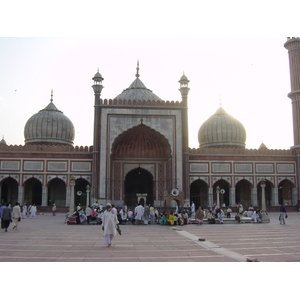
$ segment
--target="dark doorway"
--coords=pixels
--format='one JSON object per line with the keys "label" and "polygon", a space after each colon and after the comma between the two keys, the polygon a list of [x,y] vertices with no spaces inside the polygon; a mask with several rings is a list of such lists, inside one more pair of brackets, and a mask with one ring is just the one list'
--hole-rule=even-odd
{"label": "dark doorway", "polygon": [[151,173],[146,170],[139,167],[131,171],[126,175],[125,180],[125,203],[129,206],[134,206],[137,204],[138,200],[137,194],[147,194],[145,204],[153,204],[153,177]]}
{"label": "dark doorway", "polygon": [[199,179],[191,183],[190,190],[190,206],[192,202],[192,200],[195,204],[195,208],[198,209],[199,206],[206,207],[208,206],[208,185],[203,181]]}
{"label": "dark doorway", "polygon": [[252,203],[251,202],[251,183],[248,181],[244,179],[243,179],[236,184],[236,204],[240,203],[242,204],[244,208],[248,208]]}
{"label": "dark doorway", "polygon": [[10,177],[8,177],[2,181],[1,201],[1,203],[10,203],[11,205],[15,204],[18,200],[18,184],[16,180]]}
{"label": "dark doorway", "polygon": [[40,181],[35,178],[31,178],[27,180],[24,185],[24,203],[29,204],[34,204],[37,206],[41,206],[42,202],[42,185]]}
{"label": "dark doorway", "polygon": [[48,205],[51,206],[55,203],[57,207],[62,207],[66,206],[66,186],[64,181],[58,178],[53,178],[48,184]]}
{"label": "dark doorway", "polygon": [[89,184],[90,183],[86,180],[82,178],[78,178],[75,182],[76,182],[75,187],[75,207],[77,207],[80,203],[81,207],[86,207],[88,202],[91,206],[90,199],[87,202],[87,195],[88,197],[87,191],[87,187]]}

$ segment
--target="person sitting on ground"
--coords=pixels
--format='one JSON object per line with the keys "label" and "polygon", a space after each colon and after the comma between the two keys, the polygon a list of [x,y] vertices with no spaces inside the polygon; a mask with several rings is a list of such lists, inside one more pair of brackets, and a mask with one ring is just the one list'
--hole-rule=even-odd
{"label": "person sitting on ground", "polygon": [[182,217],[182,215],[179,211],[178,216],[178,221],[177,222],[179,226],[183,226],[184,225],[184,221]]}
{"label": "person sitting on ground", "polygon": [[260,210],[258,208],[257,211],[257,217],[258,215],[257,219],[258,223],[262,223],[262,214]]}
{"label": "person sitting on ground", "polygon": [[217,211],[217,215],[218,221],[221,223],[219,224],[223,224],[223,219],[224,213],[222,209],[220,207]]}
{"label": "person sitting on ground", "polygon": [[243,215],[244,217],[248,217],[248,210],[246,208],[245,211],[244,210]]}
{"label": "person sitting on ground", "polygon": [[182,216],[184,223],[184,225],[187,225],[188,223],[188,212],[185,210],[184,209]]}
{"label": "person sitting on ground", "polygon": [[90,206],[87,206],[85,210],[85,214],[87,218],[87,224],[89,224],[91,219],[91,214],[92,210]]}
{"label": "person sitting on ground", "polygon": [[133,215],[133,211],[130,209],[129,208],[127,214],[127,218],[130,222],[132,219]]}
{"label": "person sitting on ground", "polygon": [[159,219],[159,224],[162,225],[166,225],[167,223],[167,215],[168,214],[164,213],[161,215],[160,221]]}
{"label": "person sitting on ground", "polygon": [[120,212],[118,209],[116,212],[117,216],[118,224],[122,225],[122,221],[121,217]]}
{"label": "person sitting on ground", "polygon": [[176,214],[174,214],[174,219],[173,217],[174,221],[174,225],[177,226],[178,224],[178,215]]}
{"label": "person sitting on ground", "polygon": [[169,225],[173,226],[174,224],[174,216],[173,211],[171,211],[168,217],[168,222],[167,220],[168,225]]}
{"label": "person sitting on ground", "polygon": [[96,217],[97,215],[97,213],[94,207],[91,209],[91,213],[92,217]]}
{"label": "person sitting on ground", "polygon": [[80,223],[85,223],[83,222],[87,221],[87,219],[86,215],[82,212],[80,213],[79,211],[79,217]]}
{"label": "person sitting on ground", "polygon": [[203,223],[203,210],[201,206],[200,205],[196,212],[195,217],[198,223],[198,225],[202,225]]}
{"label": "person sitting on ground", "polygon": [[122,222],[121,224],[126,224],[127,218],[127,212],[125,210],[121,209],[120,214]]}
{"label": "person sitting on ground", "polygon": [[226,211],[226,214],[227,218],[231,218],[231,216],[232,210],[229,206]]}
{"label": "person sitting on ground", "polygon": [[215,224],[215,217],[212,211],[213,210],[210,210],[207,215],[208,223],[211,224]]}
{"label": "person sitting on ground", "polygon": [[240,220],[240,215],[237,211],[237,214],[235,215],[235,219],[239,224],[241,219]]}
{"label": "person sitting on ground", "polygon": [[255,223],[259,222],[258,221],[259,216],[258,215],[256,210],[254,210],[252,215],[252,219],[254,222]]}
{"label": "person sitting on ground", "polygon": [[247,218],[248,217],[252,218],[252,216],[254,209],[249,210],[251,209],[249,209],[247,214]]}

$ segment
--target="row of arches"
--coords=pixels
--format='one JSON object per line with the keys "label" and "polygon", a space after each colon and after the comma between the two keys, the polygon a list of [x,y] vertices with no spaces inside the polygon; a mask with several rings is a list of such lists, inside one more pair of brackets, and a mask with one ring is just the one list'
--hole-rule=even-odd
{"label": "row of arches", "polygon": [[[20,190],[18,182],[14,179],[10,177],[7,177],[0,182],[0,189],[1,203],[6,203],[13,204],[17,202],[29,204],[34,204],[38,206],[50,206],[54,204],[59,207],[64,207],[68,205],[67,200],[67,185],[62,179],[58,178],[54,178],[48,182],[47,186],[43,187],[42,183],[38,179],[33,177],[25,181],[23,185]],[[75,204],[81,203],[82,205],[86,205],[86,188],[89,183],[88,181],[82,178],[78,178],[75,182]],[[46,187],[46,192],[44,191]]]}
{"label": "row of arches", "polygon": [[[67,200],[67,187],[65,182],[59,178],[55,178],[49,181],[46,187],[42,187],[42,183],[37,179],[33,177],[24,182],[22,191],[21,193],[16,179],[9,177],[2,180],[0,184],[1,203],[12,203],[19,202],[29,204],[35,204],[38,206],[51,206],[54,202],[59,207],[64,207],[68,205]],[[234,189],[234,195],[229,183],[222,179],[217,181],[211,189],[205,181],[198,179],[191,183],[190,188],[190,201],[195,203],[197,207],[200,205],[206,208],[217,201],[217,195],[216,190],[218,186],[223,192],[219,194],[220,205],[225,206],[229,206],[241,203],[246,207],[251,204],[261,206],[262,194],[262,190],[260,187],[260,183],[255,187],[248,181],[244,179],[238,182]],[[140,167],[137,167],[126,174],[124,183],[125,203],[129,206],[134,206],[137,202],[137,194],[146,195],[145,199],[147,203],[154,204],[155,196],[155,186],[152,173]],[[281,182],[277,188],[277,192],[278,204],[292,203],[294,183],[286,179]],[[81,177],[75,180],[75,206],[79,203],[85,206],[87,202],[87,187],[90,183]],[[265,193],[266,205],[270,206],[274,205],[274,184],[266,179]],[[47,188],[47,193],[43,192],[43,188]],[[253,188],[256,188],[256,193],[253,195]],[[255,198],[256,203],[253,203],[253,198]]]}
{"label": "row of arches", "polygon": [[[218,180],[213,186],[211,192],[207,183],[199,179],[191,183],[190,190],[190,200],[194,202],[197,207],[200,205],[204,207],[210,206],[209,193],[212,194],[212,203],[217,203],[217,186],[223,191],[219,195],[220,206],[229,206],[241,203],[246,207],[250,207],[250,204],[260,206],[262,205],[262,195],[261,182],[259,182],[255,188],[248,180],[243,179],[237,183],[234,189],[234,195],[232,193],[230,184],[226,181],[222,179]],[[277,193],[278,204],[292,204],[294,183],[286,179],[278,185],[277,189],[278,189]],[[274,202],[275,198],[274,191],[275,187],[272,182],[266,180],[264,189],[266,205],[271,206],[275,204]],[[257,189],[255,193],[253,193],[253,188]],[[234,199],[229,198],[234,196]]]}

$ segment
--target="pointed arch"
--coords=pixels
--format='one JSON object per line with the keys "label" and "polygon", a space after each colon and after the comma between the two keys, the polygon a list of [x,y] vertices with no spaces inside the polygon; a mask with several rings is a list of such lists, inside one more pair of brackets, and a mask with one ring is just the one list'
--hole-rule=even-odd
{"label": "pointed arch", "polygon": [[230,201],[229,200],[229,196],[230,186],[229,182],[223,179],[219,179],[218,181],[214,183],[213,188],[213,203],[216,204],[217,204],[217,195],[216,188],[218,187],[221,189],[219,190],[224,190],[224,193],[221,193],[219,194],[220,206],[229,206]]}
{"label": "pointed arch", "polygon": [[142,123],[120,134],[115,140],[112,146],[111,157],[112,159],[127,158],[139,158],[164,159],[168,159],[171,155],[171,149],[170,145],[168,141],[162,134],[151,128]]}
{"label": "pointed arch", "polygon": [[48,183],[48,205],[52,206],[55,203],[57,207],[62,207],[66,206],[66,183],[61,179],[56,177],[56,178],[51,179]]}
{"label": "pointed arch", "polygon": [[7,177],[3,179],[0,184],[1,192],[1,203],[6,203],[13,204],[17,202],[18,202],[18,182],[13,178],[11,177]]}
{"label": "pointed arch", "polygon": [[287,179],[285,179],[281,181],[278,186],[278,201],[281,206],[281,204],[286,205],[292,205],[293,203],[292,191],[295,186],[294,183]]}
{"label": "pointed arch", "polygon": [[251,190],[252,186],[251,182],[245,179],[241,179],[243,180],[238,181],[235,188],[235,200],[236,204],[240,203],[244,206],[242,207],[248,207],[252,204],[251,201]]}
{"label": "pointed arch", "polygon": [[42,202],[42,184],[37,178],[31,177],[24,182],[24,203],[29,204],[34,204],[37,206],[41,206]]}
{"label": "pointed arch", "polygon": [[190,186],[190,206],[193,200],[194,204],[195,202],[195,206],[196,210],[201,204],[202,207],[206,207],[209,205],[208,202],[208,184],[204,181],[200,179],[196,179],[198,180],[193,181]]}
{"label": "pointed arch", "polygon": [[139,167],[132,170],[126,174],[125,179],[125,203],[129,206],[135,206],[138,202],[138,194],[143,195],[144,204],[153,204],[153,175],[148,171],[140,167]]}

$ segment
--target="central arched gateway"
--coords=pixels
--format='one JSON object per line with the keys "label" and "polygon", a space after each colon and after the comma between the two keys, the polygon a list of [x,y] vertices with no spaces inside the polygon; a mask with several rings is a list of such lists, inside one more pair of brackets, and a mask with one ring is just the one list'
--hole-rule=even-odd
{"label": "central arched gateway", "polygon": [[138,197],[142,197],[144,203],[154,204],[155,200],[163,201],[164,192],[172,187],[172,179],[173,169],[171,152],[171,148],[169,143],[165,136],[152,128],[142,123],[121,133],[115,140],[112,146],[111,157],[111,177],[110,181],[111,187],[111,199],[118,201],[125,202],[128,206],[132,206],[138,204]]}

